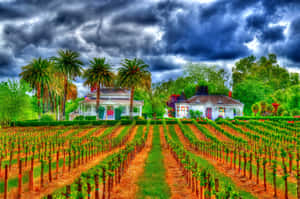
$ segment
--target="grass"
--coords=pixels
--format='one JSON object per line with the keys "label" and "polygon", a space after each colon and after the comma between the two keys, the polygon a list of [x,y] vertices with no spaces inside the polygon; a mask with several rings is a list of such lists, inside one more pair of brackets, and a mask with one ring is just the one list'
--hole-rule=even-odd
{"label": "grass", "polygon": [[154,129],[152,143],[152,148],[150,152],[146,161],[146,165],[145,166],[143,175],[140,178],[138,182],[139,190],[137,194],[137,198],[140,199],[147,198],[166,199],[170,197],[170,189],[168,185],[165,180],[165,169],[163,159],[164,158],[162,152],[160,141],[159,127],[154,125]]}

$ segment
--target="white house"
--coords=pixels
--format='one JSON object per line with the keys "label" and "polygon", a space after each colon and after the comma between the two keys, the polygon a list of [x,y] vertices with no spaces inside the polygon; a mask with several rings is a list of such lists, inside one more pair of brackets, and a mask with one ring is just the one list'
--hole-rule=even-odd
{"label": "white house", "polygon": [[225,118],[234,118],[234,116],[243,116],[243,109],[244,105],[240,102],[228,96],[220,95],[208,95],[207,89],[208,88],[204,88],[204,93],[202,87],[197,92],[195,96],[185,100],[181,98],[180,100],[175,103],[175,114],[176,118],[190,118],[190,110],[197,111],[201,112],[203,117],[214,120],[220,117]]}
{"label": "white house", "polygon": [[[122,107],[123,112],[122,112],[121,116],[129,116],[130,114],[130,90],[123,89],[119,88],[102,88],[100,94],[100,106],[105,108],[103,118],[99,118],[105,120],[114,120],[115,118],[115,108]],[[96,108],[96,92],[92,92],[87,95],[86,96],[84,100],[79,102],[79,108],[74,112],[70,114],[70,118],[72,119],[76,117],[77,116],[95,116],[97,115]],[[133,116],[142,116],[142,109],[144,102],[142,101],[134,100],[133,103],[134,108],[133,112]]]}

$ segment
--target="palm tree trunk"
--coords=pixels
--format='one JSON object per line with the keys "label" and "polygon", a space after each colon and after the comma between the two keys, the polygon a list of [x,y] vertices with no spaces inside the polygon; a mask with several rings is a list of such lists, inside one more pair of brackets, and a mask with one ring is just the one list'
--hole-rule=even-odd
{"label": "palm tree trunk", "polygon": [[65,77],[65,78],[64,82],[65,80],[64,85],[64,96],[63,100],[62,109],[63,118],[61,119],[65,120],[65,105],[67,98],[68,84],[68,80],[66,75]]}
{"label": "palm tree trunk", "polygon": [[49,89],[48,93],[49,91],[50,105],[50,109],[52,113],[54,112],[54,108],[53,97]]}
{"label": "palm tree trunk", "polygon": [[38,114],[39,120],[41,116],[40,111],[40,84],[38,84],[37,89],[37,98],[38,110]]}
{"label": "palm tree trunk", "polygon": [[134,90],[136,88],[132,87],[131,89],[130,102],[130,118],[133,119],[133,104]]}
{"label": "palm tree trunk", "polygon": [[97,116],[96,116],[98,121],[99,117],[99,112],[97,111],[99,111],[100,97],[100,84],[98,84],[97,87],[97,94],[96,98],[97,96],[96,103],[96,110]]}
{"label": "palm tree trunk", "polygon": [[58,121],[58,117],[57,108],[57,96],[54,96],[54,112],[55,110],[56,121]]}

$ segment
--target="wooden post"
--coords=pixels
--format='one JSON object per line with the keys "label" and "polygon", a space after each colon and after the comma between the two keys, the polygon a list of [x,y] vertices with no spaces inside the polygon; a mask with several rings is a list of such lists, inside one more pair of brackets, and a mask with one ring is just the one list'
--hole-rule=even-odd
{"label": "wooden post", "polygon": [[65,150],[63,150],[63,175],[65,171]]}
{"label": "wooden post", "polygon": [[88,199],[92,198],[91,197],[91,186],[89,182],[87,182],[87,187]]}
{"label": "wooden post", "polygon": [[78,183],[78,189],[79,197],[77,198],[82,199],[83,199],[82,193],[82,189],[81,178],[79,178]]}
{"label": "wooden post", "polygon": [[23,160],[19,159],[19,168],[18,183],[18,188],[17,199],[21,199],[22,189],[22,161]]}
{"label": "wooden post", "polygon": [[33,174],[34,166],[34,157],[32,157],[31,160],[31,168],[29,172],[29,190],[32,191],[34,190],[34,178]]}
{"label": "wooden post", "polygon": [[66,199],[69,199],[71,195],[71,186],[69,185],[67,185],[66,190]]}
{"label": "wooden post", "polygon": [[7,199],[8,187],[8,165],[5,165],[5,173],[4,188],[4,199]]}
{"label": "wooden post", "polygon": [[105,199],[105,189],[106,191],[105,187],[106,189],[105,183],[106,185],[106,176],[105,169],[104,167],[102,173],[103,171],[103,192],[102,199]]}
{"label": "wooden post", "polygon": [[49,158],[48,162],[49,160],[49,166],[48,164],[49,168],[48,172],[49,176],[49,182],[52,182],[52,171],[51,167],[52,169],[51,164],[51,155],[49,154],[48,160]]}
{"label": "wooden post", "polygon": [[56,164],[56,179],[58,179],[59,167],[59,151],[57,151],[57,155]]}
{"label": "wooden post", "polygon": [[44,162],[42,157],[41,162],[41,174],[40,179],[41,177],[40,181],[40,185],[42,189],[44,185]]}
{"label": "wooden post", "polygon": [[95,199],[100,199],[99,196],[99,177],[96,173],[95,175]]}

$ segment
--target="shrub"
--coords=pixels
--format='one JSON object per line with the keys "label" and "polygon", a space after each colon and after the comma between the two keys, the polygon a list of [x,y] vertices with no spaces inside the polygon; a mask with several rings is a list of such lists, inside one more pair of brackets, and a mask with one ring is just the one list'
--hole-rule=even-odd
{"label": "shrub", "polygon": [[96,116],[87,116],[86,115],[85,120],[96,120]]}
{"label": "shrub", "polygon": [[81,115],[76,117],[73,119],[77,121],[80,120],[84,120],[84,116]]}
{"label": "shrub", "polygon": [[55,121],[55,115],[45,114],[41,116],[40,121],[46,122],[51,121]]}

